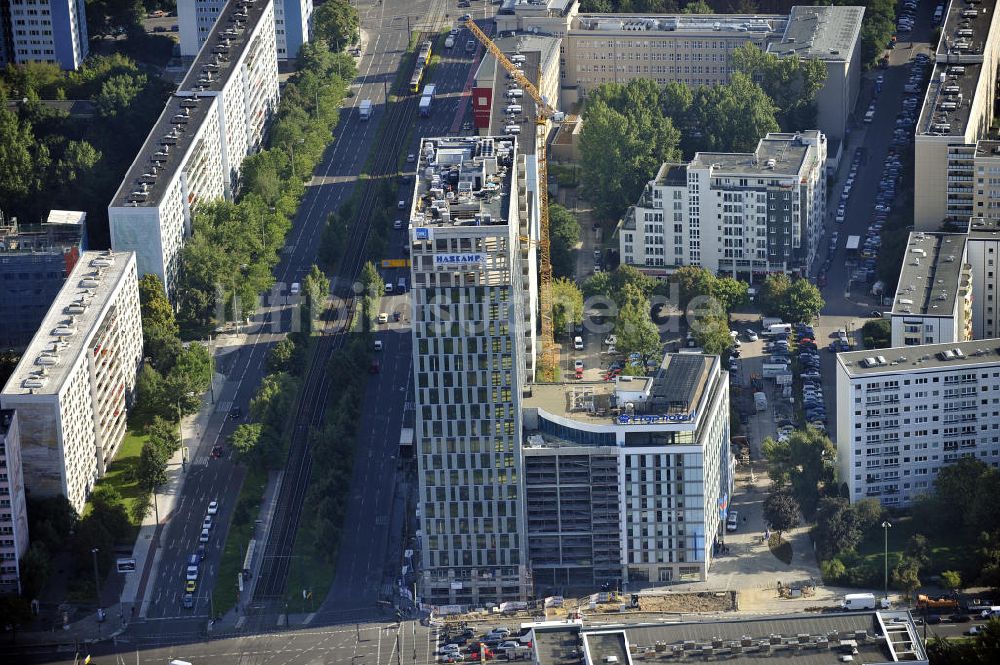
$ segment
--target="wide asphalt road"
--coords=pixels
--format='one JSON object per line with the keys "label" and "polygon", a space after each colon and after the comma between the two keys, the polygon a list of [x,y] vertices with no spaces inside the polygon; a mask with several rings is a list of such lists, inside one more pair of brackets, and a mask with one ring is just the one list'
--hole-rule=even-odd
{"label": "wide asphalt road", "polygon": [[[279,297],[265,302],[249,327],[249,333],[226,373],[228,380],[217,400],[218,409],[193,453],[183,493],[161,537],[162,553],[157,571],[147,586],[146,597],[151,600],[146,621],[134,621],[129,632],[134,638],[149,644],[203,634],[211,609],[211,589],[215,586],[219,559],[243,473],[227,451],[223,460],[209,457],[213,444],[224,443],[240,421],[226,419],[231,407],[240,407],[244,415],[264,373],[264,363],[269,347],[284,335],[289,310]],[[407,21],[413,30],[443,25],[451,4],[443,0],[388,0],[361,5],[362,27],[368,38],[359,64],[354,96],[347,99],[332,143],[312,177],[290,231],[280,264],[276,267],[277,294],[285,294],[290,283],[300,282],[316,259],[316,253],[327,216],[350,196],[372,146],[385,105],[385,91],[392,81],[408,42]],[[395,388],[409,376],[409,334],[392,334],[387,346],[385,374],[376,377],[369,389],[375,396],[386,392],[398,398],[389,409],[387,399],[367,402],[384,405],[366,412],[363,430],[369,437],[380,431],[379,445],[385,444],[391,456],[397,443],[404,395]],[[357,520],[358,512],[386,514],[393,489],[390,482],[380,489],[369,478],[391,479],[396,470],[395,458],[380,454],[366,457],[371,441],[359,441],[359,475],[363,496],[352,503],[351,517]],[[187,555],[197,551],[202,521],[209,501],[221,501],[199,580],[195,609],[181,608]],[[367,563],[384,561],[388,540],[388,521],[368,545],[350,544],[356,558],[369,546],[374,548],[374,556],[363,555]],[[360,122],[355,106],[363,99],[372,99],[376,110],[371,122]],[[444,100],[439,107],[441,115],[421,121],[438,133],[445,127],[444,115],[449,103]],[[443,82],[465,77],[450,64],[439,67]],[[374,594],[366,594],[362,605],[374,606]],[[401,256],[402,232],[393,249]],[[381,569],[372,589],[377,590]],[[419,130],[411,148],[415,152]]]}
{"label": "wide asphalt road", "polygon": [[[315,622],[324,623],[358,620],[377,616],[380,611],[379,600],[391,605],[398,597],[397,587],[402,565],[402,550],[413,543],[401,543],[404,521],[413,517],[405,511],[413,505],[406,498],[415,494],[412,477],[400,467],[398,444],[405,411],[413,410],[409,295],[394,294],[383,299],[382,310],[388,314],[398,311],[401,320],[381,326],[375,337],[383,342],[380,372],[369,379],[365,399],[366,408],[359,426],[349,507],[335,569],[336,576],[328,596],[318,610]],[[440,54],[441,60],[425,83],[436,83],[437,93],[430,117],[417,119],[408,152],[416,152],[419,139],[424,136],[443,136],[455,129],[460,135],[462,122],[471,119],[468,95],[461,94],[484,49],[470,55],[457,46]],[[401,258],[406,231],[391,231],[390,258]],[[409,282],[409,269],[382,270],[385,281],[397,285],[401,276]],[[406,203],[401,218],[408,212],[413,194],[412,177],[396,197]],[[464,28],[455,44],[463,44],[472,37]]]}

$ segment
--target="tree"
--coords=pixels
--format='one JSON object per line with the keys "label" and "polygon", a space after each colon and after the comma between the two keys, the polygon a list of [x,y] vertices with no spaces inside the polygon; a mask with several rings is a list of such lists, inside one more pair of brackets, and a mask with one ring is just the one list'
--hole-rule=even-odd
{"label": "tree", "polygon": [[960,591],[963,587],[962,578],[960,572],[952,570],[941,571],[940,577],[942,585],[946,588],[954,592]]}
{"label": "tree", "polygon": [[738,307],[745,305],[749,302],[749,285],[732,277],[725,277],[721,278],[716,278],[712,284],[711,295],[719,301],[726,313],[730,313]]}
{"label": "tree", "polygon": [[580,240],[580,224],[568,209],[552,202],[549,207],[550,233],[550,251],[553,273],[554,277],[573,277],[575,273],[575,249]]}
{"label": "tree", "polygon": [[884,517],[885,511],[878,499],[870,498],[860,500],[853,504],[853,509],[857,522],[858,528],[864,532],[881,524]]}
{"label": "tree", "polygon": [[723,355],[732,345],[728,322],[726,317],[717,315],[700,318],[692,328],[695,340],[698,345],[706,354],[715,355]]}
{"label": "tree", "polygon": [[603,84],[592,92],[584,112],[584,125],[580,139],[581,163],[581,182],[599,213],[605,216],[617,218],[630,205],[634,203],[645,185],[663,162],[678,159],[680,135],[670,119],[663,116],[660,104],[660,94],[655,82],[644,79],[634,79],[625,84]]}
{"label": "tree", "polygon": [[182,445],[176,422],[157,416],[145,427],[148,440],[161,454],[165,460],[170,458]]}
{"label": "tree", "polygon": [[772,529],[776,531],[780,542],[783,533],[796,527],[799,522],[799,507],[792,495],[783,491],[775,491],[769,494],[763,505],[763,512],[765,519]]}
{"label": "tree", "polygon": [[20,576],[22,588],[21,593],[22,597],[28,599],[35,599],[47,583],[51,570],[51,558],[48,549],[42,541],[33,541],[28,550],[22,557],[20,564]]}
{"label": "tree", "polygon": [[56,163],[54,171],[56,177],[66,188],[71,189],[75,186],[79,186],[101,158],[101,153],[86,141],[69,140],[66,145],[61,156]]}
{"label": "tree", "polygon": [[0,200],[10,201],[21,198],[38,189],[41,175],[48,163],[48,148],[35,139],[31,125],[20,120],[16,112],[7,107],[7,98],[0,95]]}
{"label": "tree", "polygon": [[805,279],[798,279],[793,282],[788,276],[782,273],[775,273],[768,276],[763,283],[758,300],[762,310],[766,316],[777,316],[788,322],[810,322],[818,315],[825,303],[818,288]]}
{"label": "tree", "polygon": [[685,152],[693,148],[703,151],[720,152],[751,152],[766,134],[780,129],[775,116],[775,106],[765,92],[748,77],[741,73],[733,72],[729,84],[699,87],[695,93],[688,122],[699,129],[702,135],[694,144],[685,146]]}
{"label": "tree", "polygon": [[148,440],[142,446],[138,460],[132,471],[134,480],[147,491],[152,491],[167,481],[166,468],[168,458],[156,444]]}
{"label": "tree", "polygon": [[687,14],[713,14],[714,10],[703,0],[694,0],[690,2],[683,8],[682,13]]}
{"label": "tree", "polygon": [[339,51],[358,40],[359,22],[358,12],[355,7],[346,0],[328,0],[322,4],[317,6],[313,13],[312,23],[314,35]]}
{"label": "tree", "polygon": [[100,91],[93,101],[99,115],[107,119],[117,118],[120,114],[125,114],[143,92],[147,84],[146,76],[140,73],[135,74],[123,74],[111,77],[104,81]]}
{"label": "tree", "polygon": [[260,423],[243,423],[230,436],[229,442],[237,452],[242,456],[249,457],[255,452],[261,437],[262,427]]}
{"label": "tree", "polygon": [[580,325],[583,320],[583,295],[576,283],[564,277],[553,279],[552,289],[553,309],[553,320],[554,330],[557,334],[563,332],[569,335],[573,326]]}
{"label": "tree", "polygon": [[695,266],[684,266],[677,269],[671,277],[671,281],[677,284],[679,291],[679,304],[682,309],[686,309],[690,301],[697,296],[711,295],[716,278],[708,269]]}
{"label": "tree", "polygon": [[820,500],[816,513],[816,525],[813,530],[814,539],[820,552],[821,559],[838,555],[846,551],[853,551],[861,541],[862,532],[858,525],[857,515],[847,501],[842,499],[825,498]]}
{"label": "tree", "polygon": [[790,277],[783,273],[771,273],[765,280],[759,290],[757,301],[765,316],[772,316],[783,317],[784,311],[784,306],[791,283]]}
{"label": "tree", "polygon": [[795,131],[816,125],[816,97],[825,82],[827,74],[825,64],[817,59],[802,60],[795,56],[788,57],[765,52],[750,41],[732,51],[733,68],[756,81],[775,104],[779,123],[784,131]]}
{"label": "tree", "polygon": [[812,515],[816,508],[822,489],[833,481],[833,463],[835,459],[836,450],[829,438],[817,429],[810,427],[803,430],[796,430],[783,442],[766,439],[762,444],[762,450],[768,461],[768,467],[771,480],[779,485],[790,484],[791,491],[806,516]]}
{"label": "tree", "polygon": [[924,535],[917,533],[912,536],[908,541],[904,553],[905,557],[915,562],[918,566],[923,567],[927,565],[930,561],[930,548],[928,540]]}
{"label": "tree", "polygon": [[892,578],[894,586],[905,592],[908,598],[912,596],[913,592],[920,587],[921,583],[919,577],[920,567],[919,563],[911,559],[904,558],[893,568]]}
{"label": "tree", "polygon": [[862,335],[865,348],[869,349],[888,348],[891,343],[891,322],[887,319],[876,319],[865,323],[862,328]]}
{"label": "tree", "polygon": [[330,281],[319,267],[313,263],[309,272],[303,280],[302,291],[306,297],[302,313],[302,317],[304,321],[303,332],[310,333],[314,330],[315,323],[322,315],[327,305],[328,298],[330,294]]}
{"label": "tree", "polygon": [[802,322],[809,323],[818,316],[825,303],[820,291],[817,287],[805,279],[796,279],[791,285],[787,293],[787,300],[783,320],[791,322]]}
{"label": "tree", "polygon": [[615,333],[617,337],[617,349],[624,354],[638,353],[645,359],[660,350],[661,346],[659,334],[649,315],[650,308],[649,303],[638,287],[632,284],[626,284],[622,291],[623,303],[615,323]]}

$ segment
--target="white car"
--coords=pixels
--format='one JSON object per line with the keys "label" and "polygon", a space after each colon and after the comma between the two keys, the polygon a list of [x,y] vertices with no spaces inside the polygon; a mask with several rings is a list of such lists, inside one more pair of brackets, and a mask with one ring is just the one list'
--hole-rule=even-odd
{"label": "white car", "polygon": [[206,515],[203,521],[202,529],[208,530],[212,528],[213,522],[211,515]]}
{"label": "white car", "polygon": [[379,352],[383,350],[383,344],[382,340],[375,340],[374,343],[374,351]]}
{"label": "white car", "polygon": [[199,573],[197,565],[187,566],[186,573],[186,580],[197,580]]}
{"label": "white car", "polygon": [[584,346],[583,341],[581,336],[575,336],[574,339],[574,350],[583,350]]}
{"label": "white car", "polygon": [[388,322],[388,315],[385,313],[379,313],[377,320],[379,324],[384,324]]}
{"label": "white car", "polygon": [[617,344],[617,338],[615,334],[609,334],[604,340],[603,344],[610,346]]}
{"label": "white car", "polygon": [[584,362],[581,360],[576,360],[574,363],[574,369],[577,369],[582,370],[584,367]]}
{"label": "white car", "polygon": [[208,510],[207,511],[208,515],[213,515],[217,514],[219,508],[218,501],[211,501],[208,506]]}
{"label": "white car", "polygon": [[405,208],[406,204],[405,200],[399,200],[397,204],[397,208],[401,210]]}
{"label": "white car", "polygon": [[202,529],[201,533],[199,537],[199,542],[205,543],[209,541],[210,533],[208,529]]}
{"label": "white car", "polygon": [[746,333],[748,341],[755,342],[759,340],[757,333],[752,330],[748,329]]}
{"label": "white car", "polygon": [[726,527],[726,531],[736,531],[738,527],[738,511],[732,510],[734,511],[729,511]]}
{"label": "white car", "polygon": [[394,229],[398,230],[402,229],[402,224],[403,226],[402,220],[396,219],[398,220],[394,220],[393,227]]}
{"label": "white car", "polygon": [[408,154],[406,159],[407,163],[414,163],[416,160],[416,155],[412,153]]}
{"label": "white car", "polygon": [[441,652],[444,654],[456,654],[461,652],[461,647],[457,644],[451,643],[445,645],[441,647]]}

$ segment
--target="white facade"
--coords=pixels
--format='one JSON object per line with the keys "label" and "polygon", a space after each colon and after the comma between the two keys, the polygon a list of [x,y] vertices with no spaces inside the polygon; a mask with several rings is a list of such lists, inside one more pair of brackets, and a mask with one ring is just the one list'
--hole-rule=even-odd
{"label": "white facade", "polygon": [[967,259],[972,271],[972,339],[987,339],[1000,336],[1000,320],[998,320],[1000,291],[1000,281],[998,275],[1000,256],[1000,223],[996,220],[980,218],[973,218],[970,222],[967,244]]}
{"label": "white facade", "polygon": [[415,446],[419,475],[418,497],[422,570],[420,593],[423,603],[482,606],[486,603],[526,598],[530,590],[524,544],[521,460],[520,402],[526,375],[523,274],[516,189],[517,142],[515,137],[425,138],[418,156],[417,177],[408,233],[411,258],[415,403]]}
{"label": "white facade", "polygon": [[176,92],[157,121],[109,207],[109,221],[113,248],[137,252],[139,274],[155,273],[162,281],[172,297],[180,250],[191,231],[192,216],[199,202],[233,198],[239,187],[239,171],[245,157],[261,149],[267,128],[278,106],[279,95],[272,2],[259,1],[252,4],[230,3]]}
{"label": "white facade", "polygon": [[966,258],[966,235],[914,232],[909,235],[892,310],[889,315],[891,326],[891,347],[959,342],[972,338],[973,326],[972,273]]}
{"label": "white facade", "polygon": [[19,561],[28,550],[29,542],[28,525],[25,502],[25,491],[22,471],[20,430],[16,412],[8,410],[0,410],[0,594],[7,593],[20,594]]}
{"label": "white facade", "polygon": [[651,378],[623,377],[616,382],[531,385],[531,396],[524,400],[525,451],[525,491],[528,551],[535,588],[590,587],[651,584],[706,580],[716,545],[724,542],[724,517],[733,485],[733,459],[730,452],[728,375],[721,370],[718,356],[668,354],[659,372]]}
{"label": "white facade", "polygon": [[73,269],[0,396],[0,406],[18,411],[25,487],[35,496],[65,495],[76,511],[81,512],[95,480],[103,475],[125,437],[127,420],[126,405],[134,390],[137,372],[142,356],[142,335],[135,254],[131,253],[85,252]]}
{"label": "white facade", "polygon": [[[277,0],[274,5],[275,49],[278,60],[295,59],[303,43],[309,41],[311,18],[313,7],[312,0]],[[177,5],[181,43],[181,56],[195,57],[210,35],[216,20],[225,7],[227,0],[178,0]]]}
{"label": "white facade", "polygon": [[618,237],[622,261],[652,275],[664,276],[677,267],[688,265],[702,266],[716,273],[752,281],[772,272],[808,272],[818,250],[826,208],[825,166],[827,141],[822,133],[815,130],[793,134],[770,133],[761,141],[754,153],[697,153],[689,164],[664,164],[654,180],[649,182],[637,205],[628,210]]}
{"label": "white facade", "polygon": [[0,38],[6,61],[18,64],[33,62],[55,63],[65,70],[77,70],[88,56],[89,48],[85,4],[84,0],[5,0],[0,5],[0,28],[4,33]]}
{"label": "white facade", "polygon": [[885,505],[907,505],[919,494],[930,492],[940,468],[965,456],[973,456],[996,467],[1000,458],[1000,339],[842,353],[837,355],[836,396],[836,441],[838,450],[839,482],[848,484],[851,502],[866,498],[875,498]]}

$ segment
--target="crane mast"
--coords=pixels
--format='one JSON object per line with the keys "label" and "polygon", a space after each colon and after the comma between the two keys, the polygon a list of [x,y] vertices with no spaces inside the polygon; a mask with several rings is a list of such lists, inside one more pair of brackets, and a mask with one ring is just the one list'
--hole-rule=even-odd
{"label": "crane mast", "polygon": [[549,213],[547,183],[546,126],[549,119],[561,115],[544,98],[539,91],[478,26],[471,18],[465,24],[475,37],[535,102],[536,112],[535,122],[538,135],[536,150],[538,175],[540,222],[540,236],[537,244],[539,253],[539,315],[541,322],[541,342],[542,348],[541,363],[542,373],[554,380],[558,362],[558,352],[554,342],[554,333],[552,291],[552,274],[549,227]]}

